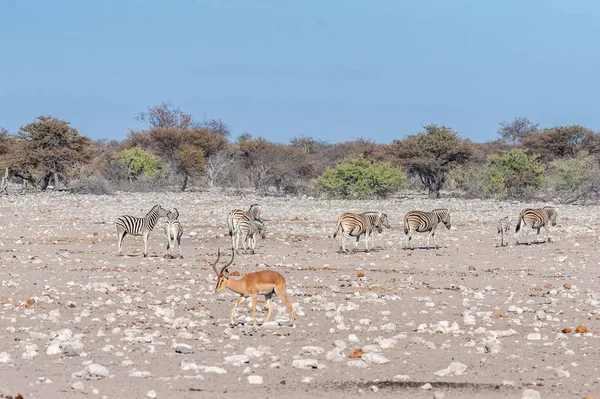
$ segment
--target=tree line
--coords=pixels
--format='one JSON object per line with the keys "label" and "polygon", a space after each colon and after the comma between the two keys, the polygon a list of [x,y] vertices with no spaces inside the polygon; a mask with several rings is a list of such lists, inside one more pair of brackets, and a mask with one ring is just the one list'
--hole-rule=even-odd
{"label": "tree line", "polygon": [[285,145],[246,133],[232,140],[227,123],[216,119],[197,121],[191,115],[167,103],[161,103],[139,114],[136,119],[147,126],[143,129],[130,131],[122,141],[93,140],[82,135],[66,121],[52,116],[40,116],[14,133],[0,127],[0,165],[11,181],[42,190],[59,187],[78,192],[106,194],[116,191],[186,190],[192,185],[257,190],[270,194],[319,195],[335,198],[366,198],[392,195],[403,189],[425,189],[431,198],[439,197],[443,190],[474,198],[553,198],[566,202],[596,200],[599,186],[600,135],[592,130],[578,125],[542,128],[523,117],[499,124],[497,140],[474,144],[449,126],[428,125],[421,131],[383,145],[363,138],[339,143],[330,143],[310,137],[298,136]]}

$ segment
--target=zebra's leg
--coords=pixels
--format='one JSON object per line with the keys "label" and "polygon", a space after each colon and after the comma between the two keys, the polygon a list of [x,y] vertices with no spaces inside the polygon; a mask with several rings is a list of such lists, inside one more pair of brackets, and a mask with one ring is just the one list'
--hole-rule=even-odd
{"label": "zebra's leg", "polygon": [[233,326],[235,324],[234,319],[235,313],[238,306],[241,302],[245,299],[244,296],[240,296],[240,297],[235,303],[230,316],[230,322]]}
{"label": "zebra's leg", "polygon": [[353,244],[353,252],[356,252],[358,249],[358,244],[360,239],[360,235],[355,237],[357,238],[356,239]]}
{"label": "zebra's leg", "polygon": [[239,232],[236,232],[232,237],[232,243],[233,247],[235,250],[236,254],[240,255],[239,254]]}
{"label": "zebra's leg", "polygon": [[369,241],[370,241],[369,239],[370,237],[368,233],[365,233],[365,251],[368,252],[369,252]]}
{"label": "zebra's leg", "polygon": [[144,231],[143,234],[143,241],[144,247],[143,256],[146,257],[147,257],[147,244],[149,233],[150,232]]}
{"label": "zebra's leg", "polygon": [[536,237],[536,241],[534,242],[539,243],[539,238],[541,227],[538,227],[537,230]]}
{"label": "zebra's leg", "polygon": [[437,244],[437,241],[435,235],[435,231],[433,230],[432,229],[431,236],[433,238],[433,242],[435,247],[435,249],[438,249],[439,248]]}
{"label": "zebra's leg", "polygon": [[255,235],[251,235],[250,237],[249,235],[249,243],[251,251],[251,254],[255,254],[255,250],[256,240],[254,236]]}
{"label": "zebra's leg", "polygon": [[121,256],[122,250],[122,242],[127,233],[124,229],[122,232],[118,232],[118,240],[117,244],[118,252],[118,256]]}
{"label": "zebra's leg", "polygon": [[182,259],[183,259],[183,257],[181,247],[181,237],[179,237],[177,238],[177,242],[179,253],[179,258]]}

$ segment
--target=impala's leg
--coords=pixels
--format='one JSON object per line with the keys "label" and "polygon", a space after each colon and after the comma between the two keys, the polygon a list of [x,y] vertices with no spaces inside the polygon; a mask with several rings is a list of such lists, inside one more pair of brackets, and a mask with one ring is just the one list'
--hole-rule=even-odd
{"label": "impala's leg", "polygon": [[252,296],[252,308],[253,322],[253,326],[256,326],[256,313],[257,297],[257,293],[253,293]]}
{"label": "impala's leg", "polygon": [[293,326],[295,327],[296,323],[291,303],[290,302],[287,297],[286,293],[285,286],[284,286],[279,289],[275,286],[275,293],[279,296],[286,306],[287,307],[291,317]]}
{"label": "impala's leg", "polygon": [[240,296],[236,302],[235,303],[230,316],[230,322],[233,326],[234,322],[235,313],[238,306],[244,299],[244,296]]}
{"label": "impala's leg", "polygon": [[272,314],[273,309],[272,298],[273,293],[272,292],[268,294],[265,294],[265,299],[268,305],[268,312],[264,321],[264,323],[268,322]]}

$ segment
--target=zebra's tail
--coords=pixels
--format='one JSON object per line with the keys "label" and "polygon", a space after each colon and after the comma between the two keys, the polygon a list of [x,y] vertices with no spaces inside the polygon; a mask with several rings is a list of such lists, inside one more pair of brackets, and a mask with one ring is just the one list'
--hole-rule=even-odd
{"label": "zebra's tail", "polygon": [[336,228],[333,234],[333,238],[337,238],[336,237],[341,228],[341,219],[336,226]]}
{"label": "zebra's tail", "polygon": [[407,220],[405,218],[404,223],[404,229],[405,235],[409,233],[410,227]]}
{"label": "zebra's tail", "polygon": [[520,216],[517,224],[516,227],[515,233],[519,232],[521,228],[521,224],[523,220],[523,218],[524,217]]}
{"label": "zebra's tail", "polygon": [[236,226],[235,227],[234,221],[232,217],[229,217],[227,220],[228,229],[229,231],[229,235],[230,237],[233,236]]}

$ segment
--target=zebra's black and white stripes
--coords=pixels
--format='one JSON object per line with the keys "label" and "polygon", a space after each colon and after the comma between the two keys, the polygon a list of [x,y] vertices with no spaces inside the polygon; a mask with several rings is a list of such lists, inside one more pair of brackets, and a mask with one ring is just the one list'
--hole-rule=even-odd
{"label": "zebra's black and white stripes", "polygon": [[175,247],[175,243],[177,243],[180,258],[183,258],[181,248],[181,238],[183,234],[183,227],[178,219],[179,213],[175,207],[173,210],[168,212],[166,220],[164,226],[165,233],[167,237],[167,256],[170,249]]}
{"label": "zebra's black and white stripes", "polygon": [[263,240],[266,236],[266,227],[260,218],[261,212],[261,208],[259,204],[254,204],[250,206],[249,211],[245,211],[237,209],[231,211],[227,219],[229,234],[232,240],[232,248],[239,254],[239,241],[242,236],[243,238],[244,251],[246,252],[248,244],[254,254],[255,244],[256,246],[256,235],[259,234]]}
{"label": "zebra's black and white stripes", "polygon": [[510,220],[509,216],[505,216],[499,220],[497,228],[497,234],[500,236],[501,240],[501,247],[505,246],[505,242],[508,247],[508,233],[510,229]]}
{"label": "zebra's black and white stripes", "polygon": [[143,218],[126,215],[118,217],[116,220],[116,227],[118,239],[117,245],[118,255],[121,256],[121,248],[124,237],[128,234],[135,236],[143,236],[144,249],[143,256],[147,257],[147,245],[148,237],[158,222],[159,218],[167,216],[168,210],[163,208],[159,205],[155,205]]}
{"label": "zebra's black and white stripes", "polygon": [[386,213],[367,212],[362,214],[348,213],[343,213],[338,217],[336,229],[333,235],[335,239],[339,233],[339,239],[340,251],[345,252],[344,238],[351,236],[357,238],[353,244],[353,250],[356,251],[361,235],[365,234],[365,247],[366,251],[369,251],[369,241],[372,236],[374,229],[377,229],[381,234],[382,230],[382,226],[390,227]]}
{"label": "zebra's black and white stripes", "polygon": [[430,212],[416,211],[411,211],[406,214],[404,218],[404,230],[406,237],[405,250],[410,242],[410,249],[414,249],[412,241],[412,234],[415,232],[429,232],[427,239],[427,244],[426,248],[429,248],[430,237],[433,237],[435,247],[438,248],[435,237],[437,226],[440,222],[444,223],[447,229],[451,228],[450,214],[448,209],[436,209]]}
{"label": "zebra's black and white stripes", "polygon": [[[517,233],[525,226],[529,226],[532,228],[537,230],[536,238],[535,242],[539,242],[539,236],[541,228],[543,227],[547,230],[548,223],[550,222],[552,226],[556,226],[557,213],[555,208],[551,207],[545,207],[543,208],[526,208],[521,211],[515,232]],[[518,237],[517,239],[517,244],[519,244]],[[547,241],[551,241],[549,237]]]}

